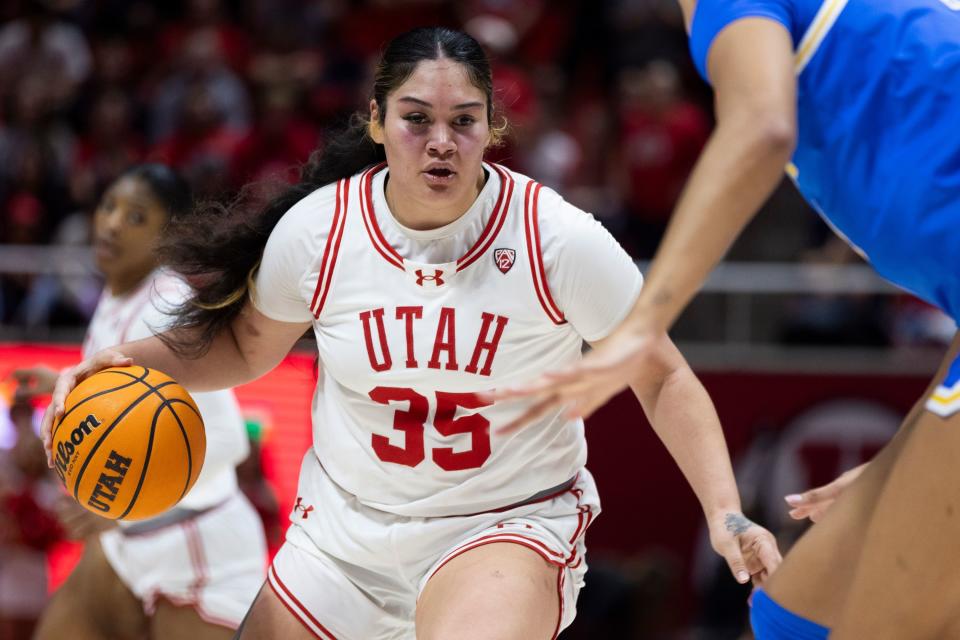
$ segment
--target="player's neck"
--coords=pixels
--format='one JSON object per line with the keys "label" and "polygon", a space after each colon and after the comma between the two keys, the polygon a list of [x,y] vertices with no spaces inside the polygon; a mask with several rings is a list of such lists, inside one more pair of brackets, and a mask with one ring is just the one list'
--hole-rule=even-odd
{"label": "player's neck", "polygon": [[151,266],[149,270],[143,271],[132,272],[127,272],[120,274],[106,276],[105,281],[105,285],[112,296],[124,296],[134,291],[141,286],[146,279],[153,271],[155,267]]}

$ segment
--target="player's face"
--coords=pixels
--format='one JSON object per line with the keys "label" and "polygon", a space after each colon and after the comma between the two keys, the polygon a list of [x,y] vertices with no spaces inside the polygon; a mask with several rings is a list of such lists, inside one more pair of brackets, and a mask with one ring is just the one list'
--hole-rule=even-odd
{"label": "player's face", "polygon": [[[482,158],[490,137],[485,93],[473,84],[462,64],[446,59],[420,61],[412,75],[387,97],[387,106],[382,128],[374,125],[371,130],[374,139],[384,145],[390,172],[388,195],[407,207],[440,212],[456,217],[466,211],[476,198],[483,181]],[[375,101],[371,103],[371,118],[376,124],[379,114]],[[439,225],[450,220],[435,220]]]}
{"label": "player's face", "polygon": [[104,274],[108,281],[115,280],[134,284],[144,277],[154,268],[155,262],[153,251],[155,242],[168,219],[167,210],[157,201],[148,185],[138,178],[129,176],[118,180],[105,192],[95,212],[94,219],[94,255],[97,266]]}

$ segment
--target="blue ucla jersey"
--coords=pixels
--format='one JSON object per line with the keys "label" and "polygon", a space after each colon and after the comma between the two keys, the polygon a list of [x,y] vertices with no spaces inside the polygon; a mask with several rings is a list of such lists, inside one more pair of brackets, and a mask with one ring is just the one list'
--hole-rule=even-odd
{"label": "blue ucla jersey", "polygon": [[691,26],[690,45],[697,68],[707,80],[706,57],[714,38],[727,24],[744,17],[763,17],[783,24],[792,36],[798,80],[798,144],[788,172],[804,196],[846,240],[860,250],[881,275],[945,310],[955,319],[960,319],[960,0],[700,0]]}

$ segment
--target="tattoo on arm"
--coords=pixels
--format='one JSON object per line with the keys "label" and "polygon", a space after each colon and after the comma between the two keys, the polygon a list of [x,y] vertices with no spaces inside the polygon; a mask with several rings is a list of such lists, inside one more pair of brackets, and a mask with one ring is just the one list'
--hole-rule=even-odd
{"label": "tattoo on arm", "polygon": [[728,513],[725,518],[725,523],[726,529],[735,535],[740,535],[755,524],[741,513]]}

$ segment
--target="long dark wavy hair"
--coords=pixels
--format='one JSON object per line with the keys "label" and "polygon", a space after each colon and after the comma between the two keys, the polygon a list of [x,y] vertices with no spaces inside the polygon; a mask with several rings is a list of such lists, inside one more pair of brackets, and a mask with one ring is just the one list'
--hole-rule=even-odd
{"label": "long dark wavy hair", "polygon": [[[232,203],[200,203],[190,215],[180,217],[171,225],[159,249],[161,261],[187,278],[195,288],[195,294],[179,308],[170,332],[159,337],[180,356],[196,358],[205,355],[215,337],[233,322],[245,304],[268,237],[284,213],[311,192],[357,173],[369,166],[385,160],[384,147],[373,142],[369,134],[370,121],[365,112],[359,110],[350,119],[346,127],[330,135],[321,152],[314,152],[301,170],[300,180],[260,205],[251,206],[256,189],[249,184]],[[405,32],[388,43],[375,69],[372,96],[378,107],[378,124],[383,126],[387,107],[387,96],[407,80],[421,61],[445,58],[463,64],[471,83],[485,93],[492,138],[495,142],[506,126],[493,127],[493,84],[489,60],[478,42],[464,32],[438,27],[428,27]]]}

